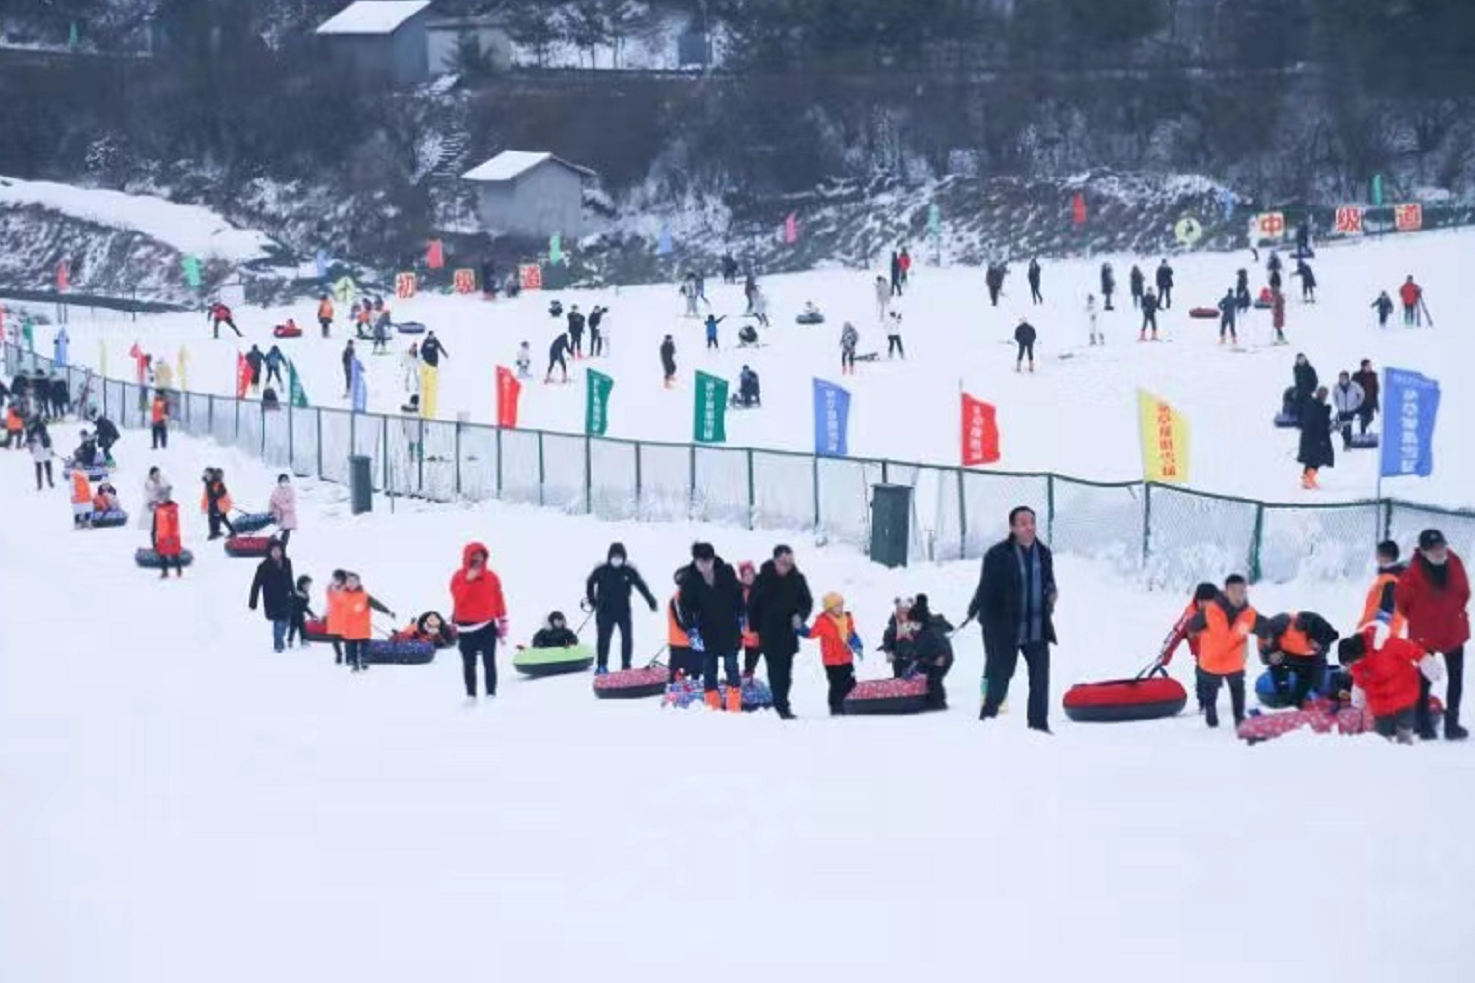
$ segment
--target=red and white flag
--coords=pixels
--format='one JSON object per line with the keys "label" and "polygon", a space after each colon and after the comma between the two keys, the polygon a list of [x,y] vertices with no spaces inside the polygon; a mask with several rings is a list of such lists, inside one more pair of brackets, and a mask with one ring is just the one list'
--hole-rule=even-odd
{"label": "red and white flag", "polygon": [[1001,459],[999,433],[995,406],[962,392],[961,397],[962,434],[961,441],[961,459],[964,467],[996,463]]}
{"label": "red and white flag", "polygon": [[515,429],[517,425],[519,400],[522,386],[511,370],[499,365],[496,370],[497,386],[497,418],[499,427]]}

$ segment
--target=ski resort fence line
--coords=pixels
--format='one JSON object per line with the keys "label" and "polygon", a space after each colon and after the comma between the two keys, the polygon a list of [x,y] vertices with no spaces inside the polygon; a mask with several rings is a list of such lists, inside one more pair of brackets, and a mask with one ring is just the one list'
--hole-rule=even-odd
{"label": "ski resort fence line", "polygon": [[[173,393],[173,425],[297,474],[347,485],[351,454],[371,458],[376,492],[443,502],[495,500],[548,507],[609,520],[717,522],[754,529],[803,530],[865,549],[869,544],[871,486],[877,483],[909,484],[914,490],[912,560],[976,558],[1003,535],[1006,511],[1021,503],[1036,508],[1056,551],[1111,560],[1124,570],[1145,571],[1154,582],[1176,585],[1242,571],[1255,580],[1363,575],[1377,540],[1392,537],[1407,548],[1424,527],[1439,526],[1456,548],[1475,553],[1475,512],[1443,509],[1391,499],[1310,505],[1269,503],[1143,482],[1097,482],[1055,474],[1002,472],[869,459],[818,457],[804,453],[614,439],[315,407],[266,410],[259,401],[178,391]],[[148,429],[150,388],[66,367],[74,402],[82,397],[122,428]],[[5,345],[6,378],[23,368],[52,372],[51,360]]]}

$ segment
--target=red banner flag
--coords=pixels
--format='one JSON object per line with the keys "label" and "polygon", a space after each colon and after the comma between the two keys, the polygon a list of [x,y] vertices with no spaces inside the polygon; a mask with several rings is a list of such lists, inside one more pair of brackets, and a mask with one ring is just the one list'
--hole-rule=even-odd
{"label": "red banner flag", "polygon": [[496,372],[497,386],[497,418],[499,427],[513,429],[517,428],[518,408],[521,389],[521,385],[511,370],[498,365]]}
{"label": "red banner flag", "polygon": [[963,393],[961,397],[962,430],[961,451],[962,463],[964,467],[996,463],[1001,459],[999,434],[995,406]]}
{"label": "red banner flag", "polygon": [[251,367],[244,354],[238,352],[236,387],[236,395],[238,399],[245,398],[250,384],[251,376]]}
{"label": "red banner flag", "polygon": [[442,241],[438,239],[429,240],[427,251],[427,267],[430,269],[439,269],[445,266],[444,251]]}
{"label": "red banner flag", "polygon": [[64,260],[58,263],[56,269],[56,283],[58,292],[66,292],[69,288],[69,267],[67,262]]}
{"label": "red banner flag", "polygon": [[1085,197],[1083,192],[1076,192],[1073,198],[1072,205],[1072,217],[1074,225],[1078,227],[1085,226],[1087,219],[1087,209]]}

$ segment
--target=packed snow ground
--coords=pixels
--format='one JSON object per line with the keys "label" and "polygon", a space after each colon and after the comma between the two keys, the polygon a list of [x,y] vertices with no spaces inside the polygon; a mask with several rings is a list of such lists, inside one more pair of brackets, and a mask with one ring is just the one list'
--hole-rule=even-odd
{"label": "packed snow ground", "polygon": [[152,195],[135,195],[108,189],[91,189],[53,182],[24,180],[0,176],[0,205],[36,205],[103,226],[134,230],[157,240],[188,256],[193,255],[203,260],[218,259],[240,263],[264,257],[274,242],[260,231],[239,229],[221,216],[205,207],[179,204]]}
{"label": "packed snow ground", "polygon": [[[852,390],[850,455],[955,466],[959,459],[959,387],[998,406],[1004,471],[1051,471],[1096,480],[1133,480],[1141,477],[1135,390],[1143,386],[1184,411],[1192,427],[1192,487],[1272,501],[1316,501],[1370,498],[1376,486],[1376,453],[1341,454],[1315,494],[1300,489],[1295,432],[1272,429],[1296,352],[1306,352],[1329,388],[1340,369],[1355,371],[1361,359],[1427,372],[1444,383],[1433,479],[1389,481],[1384,493],[1438,504],[1471,505],[1475,458],[1461,453],[1462,421],[1475,413],[1475,386],[1469,385],[1473,351],[1461,310],[1469,270],[1475,263],[1475,232],[1407,236],[1323,249],[1312,264],[1320,285],[1317,305],[1302,305],[1298,281],[1287,278],[1289,346],[1270,346],[1270,313],[1256,310],[1241,328],[1242,351],[1217,346],[1217,321],[1189,320],[1191,306],[1214,306],[1250,259],[1248,253],[1179,256],[1174,307],[1159,317],[1165,343],[1136,343],[1139,321],[1126,292],[1132,256],[1097,257],[1087,261],[1044,261],[1043,307],[1030,305],[1023,260],[1015,263],[1000,308],[991,309],[979,268],[928,269],[919,245],[909,293],[900,301],[908,361],[888,363],[874,299],[874,272],[832,270],[765,278],[773,324],[759,349],[736,348],[744,304],[740,287],[707,280],[707,293],[720,316],[721,352],[707,353],[701,323],[682,317],[683,303],[673,284],[608,290],[526,293],[513,301],[434,295],[389,303],[397,320],[426,322],[451,352],[441,369],[439,415],[487,422],[495,418],[495,366],[512,366],[519,341],[531,342],[536,380],[524,388],[520,422],[523,427],[582,433],[586,364],[613,376],[609,436],[685,443],[692,435],[693,370],[701,369],[733,380],[747,363],[762,377],[764,409],[728,414],[730,445],[813,450],[811,378],[819,375]],[[127,352],[135,341],[174,364],[181,345],[189,348],[191,389],[232,393],[237,345],[233,335],[213,343],[202,313],[151,317],[127,326],[114,320],[71,324],[72,360],[95,364],[101,338],[116,377],[128,373]],[[292,316],[307,336],[280,344],[297,363],[313,403],[345,407],[341,360],[348,312],[342,310],[331,342],[317,336],[314,301],[287,308],[237,310],[247,341],[270,347],[272,326]],[[574,385],[542,385],[549,344],[565,322],[548,317],[547,306],[554,297],[587,310],[607,305],[611,356],[574,365]],[[1424,285],[1437,328],[1378,330],[1370,305],[1381,288],[1393,293],[1410,273]],[[395,337],[390,356],[372,357],[361,343],[373,411],[398,412],[406,397],[399,356],[412,339]],[[1117,311],[1100,315],[1107,346],[1089,349],[1085,297],[1098,291],[1101,260],[1113,261],[1119,285]],[[862,352],[880,351],[884,357],[843,378],[839,370],[839,332],[846,319],[859,326]],[[1020,315],[1040,331],[1036,374],[1015,375],[1012,334]],[[680,386],[663,390],[657,349],[666,332],[677,340]],[[793,319],[807,299],[819,304],[829,320],[819,327],[798,326]],[[1137,257],[1150,281],[1159,257]],[[1265,279],[1263,266],[1250,269],[1255,294]]]}
{"label": "packed snow ground", "polygon": [[[245,607],[254,561],[226,559],[192,507],[202,467],[220,465],[240,506],[261,509],[275,475],[235,451],[176,435],[168,451],[150,454],[144,434],[128,433],[118,450],[123,504],[136,514],[147,467],[157,462],[174,483],[196,563],[179,582],[134,567],[137,528],[72,532],[65,488],[33,492],[29,454],[1,453],[0,591],[12,616],[0,620],[0,864],[0,978],[55,983],[444,978],[679,980],[964,978],[1181,980],[1459,978],[1471,970],[1464,913],[1475,857],[1462,840],[1475,800],[1475,765],[1466,747],[1296,735],[1251,750],[1192,715],[1147,725],[1070,725],[1057,708],[1069,683],[1131,674],[1149,660],[1184,598],[1144,592],[1106,568],[1063,556],[1050,739],[1024,731],[1022,677],[1009,715],[986,726],[975,720],[982,647],[973,628],[958,636],[950,713],[900,719],[826,718],[817,654],[807,646],[796,679],[797,722],[595,701],[585,675],[529,683],[505,671],[498,700],[464,709],[456,654],[423,668],[378,668],[359,678],[334,668],[328,645],[273,655],[266,621]],[[378,500],[372,515],[350,517],[342,487],[302,482],[293,563],[323,586],[332,567],[353,568],[401,617],[449,605],[446,586],[466,541],[485,540],[508,593],[513,638],[525,640],[549,608],[574,613],[585,575],[617,537],[663,599],[692,538],[710,537],[729,561],[764,556],[780,535],[717,528],[617,525],[499,504],[468,508]],[[792,538],[814,591],[842,590],[873,648],[895,595],[929,591],[936,609],[960,619],[978,571],[972,562],[888,572],[846,548],[818,548]],[[1360,583],[1256,587],[1261,610],[1315,608],[1342,625],[1358,610]],[[658,615],[636,614],[637,658],[649,658],[664,638]],[[54,428],[59,450],[76,436],[72,425]],[[862,678],[886,672],[869,650]]]}

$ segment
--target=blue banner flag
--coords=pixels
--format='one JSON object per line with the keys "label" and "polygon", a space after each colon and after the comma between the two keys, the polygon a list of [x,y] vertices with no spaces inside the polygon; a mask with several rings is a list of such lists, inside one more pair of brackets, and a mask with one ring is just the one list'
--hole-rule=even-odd
{"label": "blue banner flag", "polygon": [[817,378],[813,380],[814,402],[815,454],[819,456],[843,457],[848,455],[848,417],[851,395],[848,391],[832,383]]}
{"label": "blue banner flag", "polygon": [[1384,377],[1382,401],[1385,422],[1381,450],[1381,477],[1396,477],[1414,475],[1427,478],[1434,470],[1432,443],[1440,397],[1438,381],[1416,372],[1387,367]]}
{"label": "blue banner flag", "polygon": [[674,246],[672,235],[668,227],[662,226],[659,232],[658,241],[658,254],[663,256],[672,254]]}
{"label": "blue banner flag", "polygon": [[1224,219],[1227,222],[1232,219],[1236,204],[1236,198],[1233,192],[1226,188],[1221,190],[1220,197],[1220,203],[1223,211]]}
{"label": "blue banner flag", "polygon": [[355,356],[351,368],[351,375],[352,411],[358,413],[365,412],[367,403],[367,385],[362,364]]}
{"label": "blue banner flag", "polygon": [[324,250],[318,249],[315,258],[316,272],[318,279],[324,279],[328,278],[329,263],[327,254]]}

